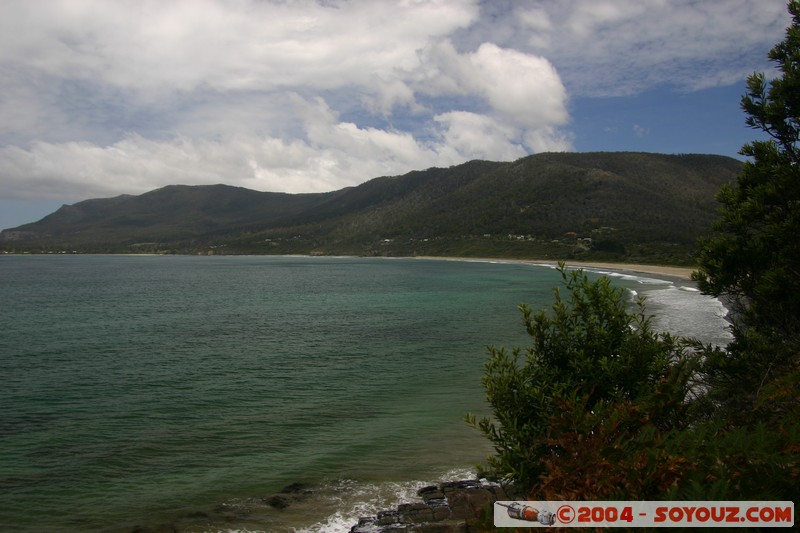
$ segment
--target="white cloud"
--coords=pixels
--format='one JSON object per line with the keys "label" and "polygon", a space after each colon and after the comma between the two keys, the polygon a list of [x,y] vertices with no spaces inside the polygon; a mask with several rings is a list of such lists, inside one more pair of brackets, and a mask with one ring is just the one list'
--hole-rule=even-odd
{"label": "white cloud", "polygon": [[282,2],[195,0],[120,2],[63,0],[30,2],[13,0],[3,7],[5,23],[0,23],[0,61],[17,61],[23,57],[25,64],[49,75],[97,80],[120,87],[160,91],[190,91],[202,86],[222,90],[242,90],[310,84],[318,88],[332,88],[356,84],[369,85],[371,77],[417,66],[416,50],[432,40],[472,23],[478,16],[477,6],[471,2],[342,2],[327,8],[314,1]]}
{"label": "white cloud", "polygon": [[573,134],[550,127],[545,127],[532,130],[526,131],[524,135],[526,145],[531,147],[536,152],[564,152],[573,150]]}
{"label": "white cloud", "polygon": [[[0,103],[0,171],[5,195],[23,196],[41,187],[50,195],[59,182],[64,192],[94,195],[143,191],[169,183],[232,183],[260,189],[294,192],[332,190],[383,175],[478,158],[513,159],[565,137],[556,130],[567,121],[566,94],[555,69],[546,59],[488,43],[471,52],[458,52],[446,37],[477,22],[480,10],[472,1],[340,2],[324,6],[314,2],[275,2],[199,0],[116,2],[67,0],[46,2],[11,1],[0,7],[0,67],[13,74],[0,83],[6,96]],[[399,119],[402,130],[391,125]]]}
{"label": "white cloud", "polygon": [[467,158],[514,160],[527,154],[516,138],[518,134],[517,128],[506,126],[487,116],[463,111],[454,111],[435,116],[435,120],[443,125],[442,139],[449,158],[453,161],[462,161]]}
{"label": "white cloud", "polygon": [[320,164],[316,170],[329,173],[331,184],[351,185],[364,181],[364,174],[371,177],[400,173],[405,169],[431,166],[438,161],[437,147],[425,147],[409,133],[375,128],[362,128],[351,122],[340,121],[336,114],[321,97],[309,102],[296,95],[295,101],[298,114],[302,117],[309,145],[318,155]]}
{"label": "white cloud", "polygon": [[[573,0],[562,2],[518,3],[502,22],[517,29],[509,38],[518,50],[545,56],[555,65],[572,96],[622,96],[634,94],[659,85],[670,85],[685,91],[728,85],[742,81],[749,73],[766,68],[766,51],[782,38],[789,21],[785,2],[776,0],[588,0]],[[501,47],[507,43],[495,41]]]}
{"label": "white cloud", "polygon": [[642,138],[648,135],[649,135],[650,129],[646,127],[644,127],[638,124],[633,124],[632,128],[636,137]]}
{"label": "white cloud", "polygon": [[448,127],[443,137],[451,142],[455,152],[471,153],[476,157],[491,157],[504,160],[525,155],[526,147],[535,151],[572,149],[569,136],[557,130],[568,122],[567,93],[556,71],[546,58],[499,47],[491,43],[482,43],[474,53],[460,54],[450,41],[441,41],[423,52],[423,67],[416,74],[415,86],[420,92],[438,96],[457,95],[481,98],[487,106],[485,113],[460,110],[440,114],[434,119]]}
{"label": "white cloud", "polygon": [[[404,173],[411,169],[455,164],[470,159],[512,160],[525,155],[519,127],[505,124],[485,115],[460,111],[444,113],[433,118],[437,128],[429,141],[421,142],[408,132],[360,127],[354,123],[341,120],[321,97],[307,100],[296,94],[291,99],[294,112],[302,123],[303,139],[286,139],[248,135],[232,135],[219,139],[176,137],[158,142],[133,133],[107,147],[85,142],[50,143],[37,141],[27,150],[12,145],[0,148],[0,181],[7,196],[27,199],[34,190],[44,198],[110,196],[122,193],[140,193],[171,183],[201,184],[228,183],[260,190],[295,192],[323,192],[361,183],[367,177]],[[548,127],[531,133],[531,144],[541,149],[563,149],[562,139]]]}
{"label": "white cloud", "polygon": [[140,193],[171,183],[203,184],[226,183],[240,185],[259,190],[294,192],[322,192],[360,183],[364,178],[404,172],[411,168],[430,166],[440,159],[441,146],[424,147],[407,133],[359,127],[352,123],[342,122],[320,97],[310,102],[294,95],[295,110],[303,122],[307,140],[239,135],[217,140],[177,137],[164,141],[154,141],[134,133],[106,147],[84,142],[51,143],[35,142],[28,150],[13,146],[0,147],[0,181],[7,197],[28,198],[31,190],[46,198],[67,194],[71,197],[94,197],[128,193]]}
{"label": "white cloud", "polygon": [[405,107],[418,114],[425,111],[417,102],[413,91],[405,81],[398,78],[392,79],[384,79],[377,76],[371,84],[374,93],[370,95],[363,95],[362,101],[367,110],[374,114],[378,114],[387,117],[391,116],[395,108],[400,107]]}
{"label": "white cloud", "polygon": [[476,77],[473,82],[486,97],[493,109],[509,119],[526,126],[538,127],[565,124],[568,118],[566,107],[566,92],[557,73],[549,61],[544,58],[526,54],[513,50],[503,49],[491,43],[484,43],[468,59],[474,67],[472,74]]}
{"label": "white cloud", "polygon": [[372,178],[436,165],[445,166],[476,158],[508,161],[530,152],[571,150],[569,97],[631,94],[668,83],[687,91],[736,82],[763,64],[764,53],[782,34],[787,22],[784,3],[746,0],[588,0],[480,3],[476,0],[279,1],[245,0],[36,0],[0,1],[0,198],[69,198],[140,192],[171,183],[227,183],[259,189],[294,192],[333,190]]}
{"label": "white cloud", "polygon": [[[385,132],[362,130],[348,124],[337,124],[327,132],[337,139],[337,146],[310,144],[296,139],[288,141],[275,138],[236,137],[219,141],[178,138],[157,142],[134,134],[111,145],[103,147],[87,142],[75,142],[54,144],[38,142],[27,150],[12,146],[0,148],[0,171],[5,196],[27,199],[32,191],[45,198],[110,196],[123,193],[141,193],[168,184],[207,184],[224,183],[244,186],[258,190],[294,192],[318,192],[332,190],[362,182],[364,175],[374,177],[386,170],[397,173],[406,168],[408,154],[393,145],[403,137],[393,138]],[[415,146],[405,146],[413,154]]]}

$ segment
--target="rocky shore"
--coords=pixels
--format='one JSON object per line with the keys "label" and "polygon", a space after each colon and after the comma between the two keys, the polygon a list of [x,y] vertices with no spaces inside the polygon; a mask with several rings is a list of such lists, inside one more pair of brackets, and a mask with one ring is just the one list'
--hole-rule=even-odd
{"label": "rocky shore", "polygon": [[442,483],[421,488],[417,493],[421,501],[401,504],[395,509],[382,511],[374,516],[362,518],[350,529],[350,533],[467,533],[479,530],[477,526],[480,522],[492,522],[491,508],[494,502],[518,499],[512,487],[482,480],[463,480]]}

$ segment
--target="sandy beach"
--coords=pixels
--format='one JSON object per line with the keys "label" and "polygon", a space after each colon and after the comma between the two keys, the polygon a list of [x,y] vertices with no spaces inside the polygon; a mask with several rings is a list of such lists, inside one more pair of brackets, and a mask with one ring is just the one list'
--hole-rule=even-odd
{"label": "sandy beach", "polygon": [[[688,280],[691,279],[691,274],[696,270],[695,268],[667,266],[620,263],[592,262],[579,262],[565,261],[567,266],[606,269],[617,271],[625,271],[666,276]],[[527,261],[525,262],[540,264],[556,264],[555,262],[545,261]]]}
{"label": "sandy beach", "polygon": [[[695,268],[627,263],[594,262],[570,261],[563,262],[569,267],[583,267],[595,269],[604,269],[629,272],[640,274],[649,274],[685,280],[690,280]],[[558,262],[548,259],[539,260],[535,259],[486,258],[460,257],[416,256],[417,259],[472,261],[494,261],[499,262],[557,266]]]}

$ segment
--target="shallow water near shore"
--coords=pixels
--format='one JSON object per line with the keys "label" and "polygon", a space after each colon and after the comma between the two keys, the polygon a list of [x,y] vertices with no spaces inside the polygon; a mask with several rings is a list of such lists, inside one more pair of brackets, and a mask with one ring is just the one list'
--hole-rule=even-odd
{"label": "shallow water near shore", "polygon": [[[524,302],[535,308],[551,305],[551,290],[561,279],[553,269],[521,264],[400,259],[261,257],[14,256],[0,258],[0,324],[0,374],[5,379],[0,398],[0,531],[130,531],[135,527],[169,523],[187,531],[343,531],[357,518],[413,495],[419,486],[469,474],[469,468],[490,453],[489,443],[462,421],[465,413],[487,414],[481,381],[487,345],[526,345],[517,305]],[[685,283],[616,274],[615,282],[648,297],[656,326],[716,343],[725,343],[723,308]],[[273,498],[293,483],[296,491],[281,496],[289,506],[280,509]]]}

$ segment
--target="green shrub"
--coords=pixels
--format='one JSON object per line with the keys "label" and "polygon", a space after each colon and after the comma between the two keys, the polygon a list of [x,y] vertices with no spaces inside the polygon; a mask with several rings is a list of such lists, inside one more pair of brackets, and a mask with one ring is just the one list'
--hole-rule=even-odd
{"label": "green shrub", "polygon": [[490,347],[490,357],[485,366],[484,385],[493,416],[479,420],[469,415],[468,420],[493,442],[496,455],[489,460],[491,475],[513,479],[527,490],[552,473],[558,459],[570,455],[563,435],[599,437],[598,428],[608,431],[610,439],[633,438],[648,427],[659,433],[685,427],[688,422],[686,399],[697,364],[696,357],[683,341],[667,334],[655,333],[645,317],[642,300],[637,301],[638,312],[630,312],[624,289],[613,287],[605,276],[592,282],[582,270],[570,271],[562,264],[559,268],[568,294],[564,299],[559,289],[554,290],[555,302],[550,313],[543,310],[535,314],[526,306],[520,306],[525,326],[533,344],[525,350],[516,347],[510,354],[503,348]]}

